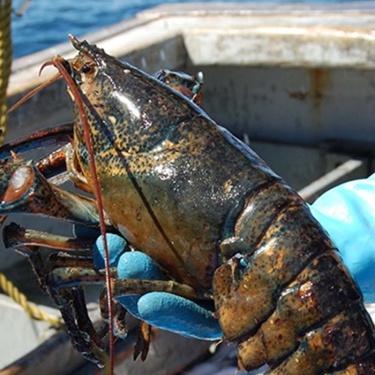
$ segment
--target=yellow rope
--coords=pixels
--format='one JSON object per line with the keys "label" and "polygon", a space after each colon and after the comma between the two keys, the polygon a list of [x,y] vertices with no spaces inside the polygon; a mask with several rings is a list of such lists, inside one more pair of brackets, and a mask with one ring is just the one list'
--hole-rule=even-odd
{"label": "yellow rope", "polygon": [[7,113],[6,92],[11,69],[12,54],[11,33],[11,18],[12,4],[11,0],[0,0],[0,146],[3,142],[6,130],[7,120]]}
{"label": "yellow rope", "polygon": [[[12,5],[11,0],[0,0],[0,146],[3,142],[7,124],[7,111],[6,92],[11,70],[12,53],[11,34],[11,17]],[[63,323],[61,318],[55,316],[47,313],[34,304],[29,302],[24,294],[2,273],[0,273],[0,288],[11,298],[17,303],[22,306],[26,313],[33,319],[44,321],[55,327],[61,327]]]}
{"label": "yellow rope", "polygon": [[25,295],[10,281],[7,278],[3,273],[0,273],[0,287],[4,292],[24,309],[24,310],[32,319],[44,321],[55,327],[62,327],[63,323],[62,319],[56,316],[50,314],[46,312],[41,309],[36,305],[28,301]]}

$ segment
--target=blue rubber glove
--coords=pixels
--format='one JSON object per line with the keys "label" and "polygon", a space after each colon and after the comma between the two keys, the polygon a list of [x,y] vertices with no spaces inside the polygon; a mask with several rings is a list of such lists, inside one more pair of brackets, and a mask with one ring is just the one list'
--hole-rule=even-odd
{"label": "blue rubber glove", "polygon": [[365,302],[370,303],[375,302],[375,174],[366,179],[363,179],[351,181],[338,186],[323,194],[310,208],[313,215],[328,233],[339,250],[344,262],[357,282],[364,296]]}
{"label": "blue rubber glove", "polygon": [[[373,238],[375,234],[375,174],[368,179],[352,181],[334,188],[322,195],[310,208],[312,213],[325,229],[340,251],[344,261],[361,288],[366,302],[375,302],[374,281],[372,277],[375,273],[375,242]],[[212,312],[189,300],[172,294],[161,292],[152,292],[141,296],[128,296],[119,298],[119,302],[134,316],[149,323],[154,326],[186,336],[210,340],[217,340],[223,336],[217,321],[213,316]],[[110,264],[117,267],[119,279],[148,279],[161,280],[165,278],[163,274],[154,261],[144,253],[138,251],[126,252],[126,241],[117,235],[109,234],[108,239],[110,251]],[[104,263],[103,258],[102,240],[99,236],[94,251],[94,262],[98,268],[103,268]]]}
{"label": "blue rubber glove", "polygon": [[[217,340],[223,337],[218,321],[213,316],[213,312],[194,302],[176,295],[164,292],[151,292],[141,296],[125,296],[117,299],[132,315],[156,327],[177,333],[184,336],[208,340]],[[107,239],[110,256],[110,266],[117,266],[118,279],[133,279],[164,280],[165,276],[156,263],[147,255],[139,251],[126,251],[126,241],[120,236],[113,234],[108,234]],[[104,255],[103,242],[101,236],[97,240],[93,250],[94,266],[99,269],[104,267]]]}

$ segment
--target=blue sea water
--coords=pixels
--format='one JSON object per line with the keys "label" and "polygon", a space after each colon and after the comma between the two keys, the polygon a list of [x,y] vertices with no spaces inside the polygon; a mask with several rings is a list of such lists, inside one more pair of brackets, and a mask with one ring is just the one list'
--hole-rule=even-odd
{"label": "blue sea water", "polygon": [[[121,21],[130,17],[140,11],[163,3],[190,2],[193,0],[112,0],[31,0],[25,14],[21,17],[13,16],[12,29],[14,52],[14,57],[20,57],[43,49],[58,43],[66,41],[69,33],[79,36],[101,28]],[[346,2],[343,0],[306,0],[296,2],[322,2],[331,3]],[[13,4],[15,9],[21,5],[23,0],[14,0]],[[204,3],[221,1],[226,3],[226,0],[204,0]],[[277,2],[290,2],[290,0],[277,0]]]}

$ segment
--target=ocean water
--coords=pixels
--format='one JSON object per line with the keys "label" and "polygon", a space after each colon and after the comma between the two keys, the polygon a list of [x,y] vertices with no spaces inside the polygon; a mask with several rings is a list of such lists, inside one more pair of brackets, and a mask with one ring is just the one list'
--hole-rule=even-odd
{"label": "ocean water", "polygon": [[[191,2],[191,0],[166,0],[85,0],[31,0],[25,14],[21,17],[13,16],[12,31],[14,50],[14,57],[20,57],[43,49],[58,43],[66,41],[69,33],[79,36],[111,24],[119,22],[132,16],[139,11],[158,5],[162,3]],[[306,0],[293,2],[322,2],[331,3],[346,2],[342,0]],[[23,0],[14,0],[13,3],[15,10],[19,7]],[[205,3],[210,2],[226,2],[226,0],[204,0]],[[275,0],[278,2],[292,2],[289,0]]]}

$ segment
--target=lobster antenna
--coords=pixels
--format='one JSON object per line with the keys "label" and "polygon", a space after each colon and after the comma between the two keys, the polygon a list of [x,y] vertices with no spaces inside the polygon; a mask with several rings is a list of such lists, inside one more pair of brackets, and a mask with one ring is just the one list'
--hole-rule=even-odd
{"label": "lobster antenna", "polygon": [[105,275],[107,291],[107,300],[109,319],[109,365],[106,372],[109,374],[113,374],[114,365],[113,324],[112,286],[111,281],[109,261],[109,253],[106,235],[106,226],[104,216],[104,209],[100,185],[98,177],[94,154],[94,150],[89,125],[80,90],[79,89],[66,69],[65,64],[64,66],[65,61],[62,57],[57,56],[49,63],[44,64],[42,68],[47,65],[54,65],[58,70],[60,74],[67,84],[76,102],[78,109],[79,117],[83,127],[83,133],[89,157],[89,168],[92,176],[94,188],[94,194],[97,201],[97,205],[99,217],[100,230],[102,235],[104,251],[105,255],[104,259],[105,263]]}
{"label": "lobster antenna", "polygon": [[[51,85],[53,83],[62,78],[62,75],[59,73],[49,79],[33,89],[25,95],[9,108],[7,112],[8,114],[12,112],[17,109],[29,100],[36,94],[40,91]],[[40,71],[46,66],[51,65],[48,61],[47,63],[43,64]]]}

